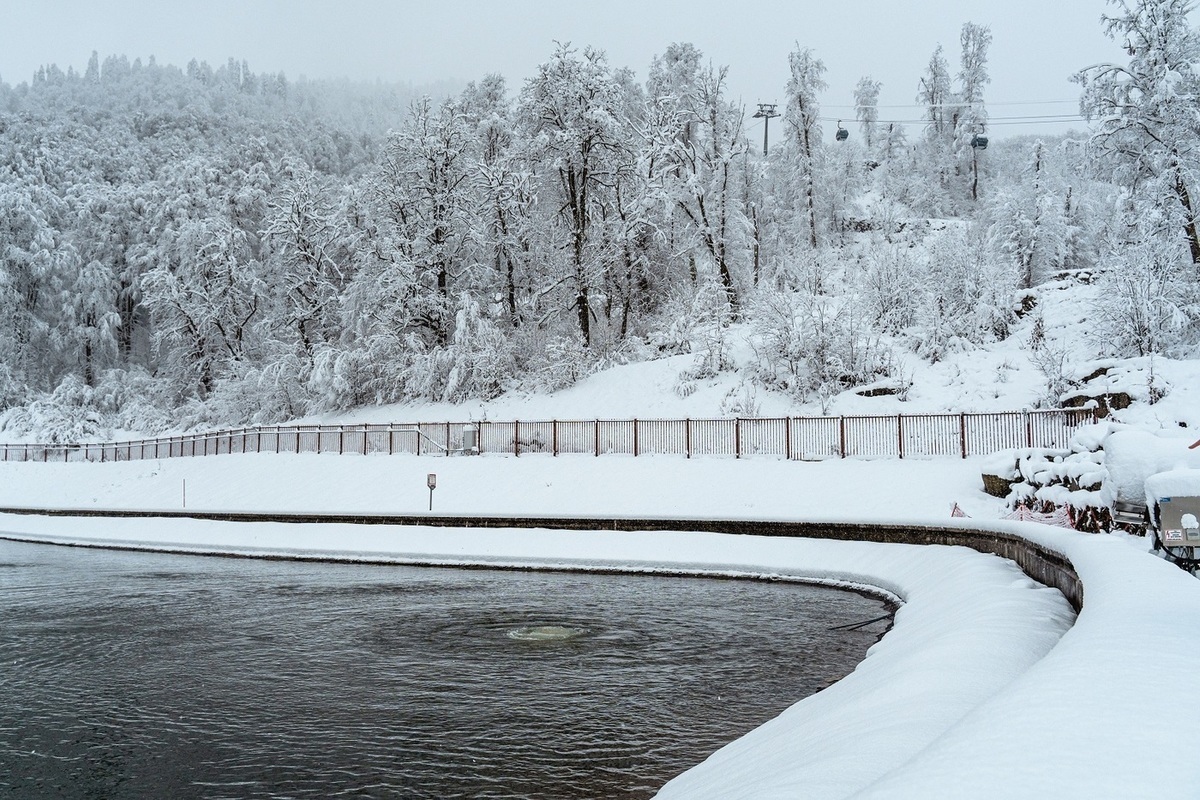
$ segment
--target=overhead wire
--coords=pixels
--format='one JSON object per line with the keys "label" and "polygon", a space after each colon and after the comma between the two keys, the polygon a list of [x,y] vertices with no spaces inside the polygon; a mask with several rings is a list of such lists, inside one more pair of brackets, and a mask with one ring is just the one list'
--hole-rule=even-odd
{"label": "overhead wire", "polygon": [[[1032,113],[990,117],[985,123],[985,126],[1062,124],[1072,122],[1087,122],[1086,118],[1078,113],[1064,114],[1039,114]],[[980,103],[985,107],[1044,106],[1067,105],[1078,106],[1079,98],[1058,100],[1012,100]],[[963,102],[951,102],[937,104],[882,104],[873,106],[878,109],[911,109],[923,111],[932,108],[964,108]],[[929,119],[921,118],[876,119],[875,124],[897,124],[912,125],[929,124]],[[824,109],[843,109],[854,111],[864,106],[857,104],[823,104]],[[848,117],[842,117],[820,117],[821,121],[832,122],[846,121]]]}
{"label": "overhead wire", "polygon": [[[1078,114],[1061,114],[1059,115],[1021,115],[998,117],[992,117],[984,122],[985,127],[997,125],[1046,124],[1054,124],[1068,122],[1085,122],[1086,118]],[[923,117],[912,119],[874,119],[875,124],[927,124],[931,121]],[[826,122],[858,122],[854,119],[821,116],[817,119]]]}
{"label": "overhead wire", "polygon": [[[980,104],[988,107],[997,106],[1055,105],[1071,104],[1076,106],[1079,102],[1079,98],[1067,100],[1008,101],[993,102],[989,101]],[[921,103],[899,104],[876,104],[874,108],[909,108],[922,109],[931,107],[946,108],[963,107],[963,102],[948,102],[934,105]],[[842,108],[853,109],[863,107],[858,104],[822,104],[827,108]]]}

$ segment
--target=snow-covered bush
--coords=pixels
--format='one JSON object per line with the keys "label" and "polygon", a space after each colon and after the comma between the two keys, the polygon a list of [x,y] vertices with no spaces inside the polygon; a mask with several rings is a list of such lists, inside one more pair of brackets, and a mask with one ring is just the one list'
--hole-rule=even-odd
{"label": "snow-covered bush", "polygon": [[118,430],[151,433],[158,433],[174,427],[179,427],[172,412],[178,402],[167,382],[152,376],[142,368],[107,370],[101,374],[94,391],[95,404],[104,415],[106,427]]}
{"label": "snow-covered bush", "polygon": [[697,323],[694,350],[698,352],[697,362],[692,371],[695,378],[711,377],[732,367],[728,349],[728,330],[733,318],[729,297],[723,286],[713,279],[699,285],[692,306],[692,315]]}
{"label": "snow-covered bush", "polygon": [[42,442],[55,444],[85,441],[102,437],[106,432],[102,424],[101,414],[95,403],[95,391],[75,375],[67,375],[51,394],[39,396],[26,406],[13,409],[6,413],[3,423],[4,429],[19,435],[27,435]]}
{"label": "snow-covered bush", "polygon": [[480,305],[474,301],[469,293],[463,292],[460,297],[452,343],[448,353],[451,364],[440,399],[452,402],[475,398],[489,399],[501,393],[517,370],[511,341],[492,320],[483,315]]}
{"label": "snow-covered bush", "polygon": [[550,335],[545,340],[541,355],[531,358],[528,369],[529,380],[522,388],[532,391],[556,391],[573,385],[591,373],[594,368],[594,364],[580,337],[573,333]]}
{"label": "snow-covered bush", "polygon": [[754,383],[742,381],[730,389],[722,400],[719,412],[722,417],[757,417],[760,413],[760,408]]}
{"label": "snow-covered bush", "polygon": [[862,301],[866,304],[876,320],[876,327],[881,333],[900,334],[917,321],[925,298],[925,266],[921,264],[910,247],[881,244],[869,251],[857,282]]}
{"label": "snow-covered bush", "polygon": [[1060,343],[1046,337],[1044,318],[1040,312],[1034,317],[1030,333],[1028,351],[1031,363],[1043,374],[1045,381],[1045,389],[1037,402],[1040,407],[1056,408],[1061,405],[1064,395],[1072,384],[1069,365],[1070,361],[1068,350]]}
{"label": "snow-covered bush", "polygon": [[755,374],[758,380],[769,387],[785,391],[801,400],[815,395],[825,407],[833,396],[845,389],[864,384],[892,375],[894,369],[890,353],[873,329],[864,308],[851,300],[815,296],[802,292],[793,295],[763,294],[756,299],[754,310],[754,329],[757,359]]}
{"label": "snow-covered bush", "polygon": [[660,355],[678,355],[693,352],[697,326],[700,322],[693,312],[694,295],[690,292],[675,291],[667,299],[654,319],[648,339],[648,344]]}
{"label": "snow-covered bush", "polygon": [[397,337],[380,335],[358,342],[356,347],[345,349],[329,347],[317,351],[309,384],[317,409],[345,409],[366,405],[396,402],[401,399],[399,381],[394,369],[407,361],[408,356],[401,341]]}
{"label": "snow-covered bush", "polygon": [[248,367],[238,376],[221,379],[203,403],[189,404],[190,412],[203,418],[203,424],[219,426],[223,423],[244,424],[267,424],[283,422],[306,415],[310,409],[312,399],[307,388],[311,367],[306,360],[293,353],[280,356],[262,368]]}
{"label": "snow-covered bush", "polygon": [[953,225],[936,238],[930,249],[930,263],[925,285],[927,292],[918,321],[920,334],[916,349],[919,354],[936,361],[949,352],[964,350],[1007,337],[1015,317],[1012,303],[1016,287],[1015,272],[1010,264],[990,261],[981,231]]}

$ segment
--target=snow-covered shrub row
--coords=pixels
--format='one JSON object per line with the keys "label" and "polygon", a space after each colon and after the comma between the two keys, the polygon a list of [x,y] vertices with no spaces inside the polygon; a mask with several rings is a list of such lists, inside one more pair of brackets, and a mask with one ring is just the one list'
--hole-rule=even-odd
{"label": "snow-covered shrub row", "polygon": [[983,474],[995,476],[1008,483],[1007,503],[1011,511],[1021,508],[1044,513],[1066,508],[1077,529],[1091,531],[1107,530],[1111,524],[1110,501],[1103,488],[1107,476],[1103,451],[1090,450],[1080,441],[1075,441],[1072,449],[1024,448],[1003,451],[990,456],[983,465]]}
{"label": "snow-covered shrub row", "polygon": [[[410,102],[393,88],[314,83],[252,72],[245,63],[175,67],[94,57],[84,75],[46,67],[29,84],[0,84],[0,405],[13,427],[71,437],[104,426],[263,422],[373,403],[487,398],[508,390],[553,390],[621,360],[694,352],[698,361],[679,389],[732,367],[726,332],[735,321],[754,330],[758,358],[742,378],[824,406],[838,391],[890,375],[900,354],[937,361],[1008,337],[1040,283],[1086,272],[1103,285],[1090,355],[1193,354],[1200,339],[1200,246],[1191,214],[1193,165],[1161,142],[1194,142],[1188,108],[1199,49],[1172,10],[1156,23],[1140,5],[1112,29],[1130,37],[1160,23],[1176,47],[1131,56],[1129,71],[1147,80],[1140,106],[1124,104],[1121,73],[1095,68],[1081,74],[1086,109],[1104,121],[1090,151],[1071,140],[996,140],[986,151],[974,145],[986,126],[988,28],[964,24],[957,70],[938,47],[920,81],[927,125],[915,133],[877,123],[878,81],[859,82],[860,126],[849,139],[826,137],[819,105],[826,66],[811,48],[792,52],[780,135],[769,156],[755,151],[726,75],[691,44],[673,44],[651,62],[644,84],[596,50],[559,46],[517,92],[491,74],[452,97]],[[1047,403],[1061,388],[1063,357],[1047,336],[1027,348],[1047,376]],[[141,388],[86,398],[116,374]]]}

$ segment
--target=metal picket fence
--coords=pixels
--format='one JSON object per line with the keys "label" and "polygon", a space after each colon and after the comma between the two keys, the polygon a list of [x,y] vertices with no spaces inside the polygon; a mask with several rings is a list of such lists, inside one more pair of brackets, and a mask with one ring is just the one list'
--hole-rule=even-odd
{"label": "metal picket fence", "polygon": [[577,420],[388,424],[260,426],[121,442],[50,444],[0,444],[0,461],[121,461],[249,453],[300,453],[448,455],[465,453],[464,442],[474,437],[478,454],[536,455],[649,455],[750,457],[763,456],[794,460],[815,460],[852,457],[898,458],[967,457],[1011,448],[1030,447],[1064,448],[1077,427],[1096,420],[1092,409],[1058,409],[1014,412],[856,416],[713,419]]}

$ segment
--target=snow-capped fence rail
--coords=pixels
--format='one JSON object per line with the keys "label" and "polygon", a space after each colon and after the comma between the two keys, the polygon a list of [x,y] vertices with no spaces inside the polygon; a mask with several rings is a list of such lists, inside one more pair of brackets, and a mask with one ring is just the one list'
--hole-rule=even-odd
{"label": "snow-capped fence rail", "polygon": [[1018,447],[1065,447],[1075,428],[1096,418],[1092,409],[1061,409],[1014,412],[816,417],[688,419],[574,420],[391,424],[261,426],[122,442],[50,444],[0,444],[0,461],[122,461],[260,452],[446,455],[464,452],[464,431],[474,428],[479,453],[515,455],[544,454],[716,456],[736,457],[767,456],[797,460],[857,457],[909,458],[965,457]]}

